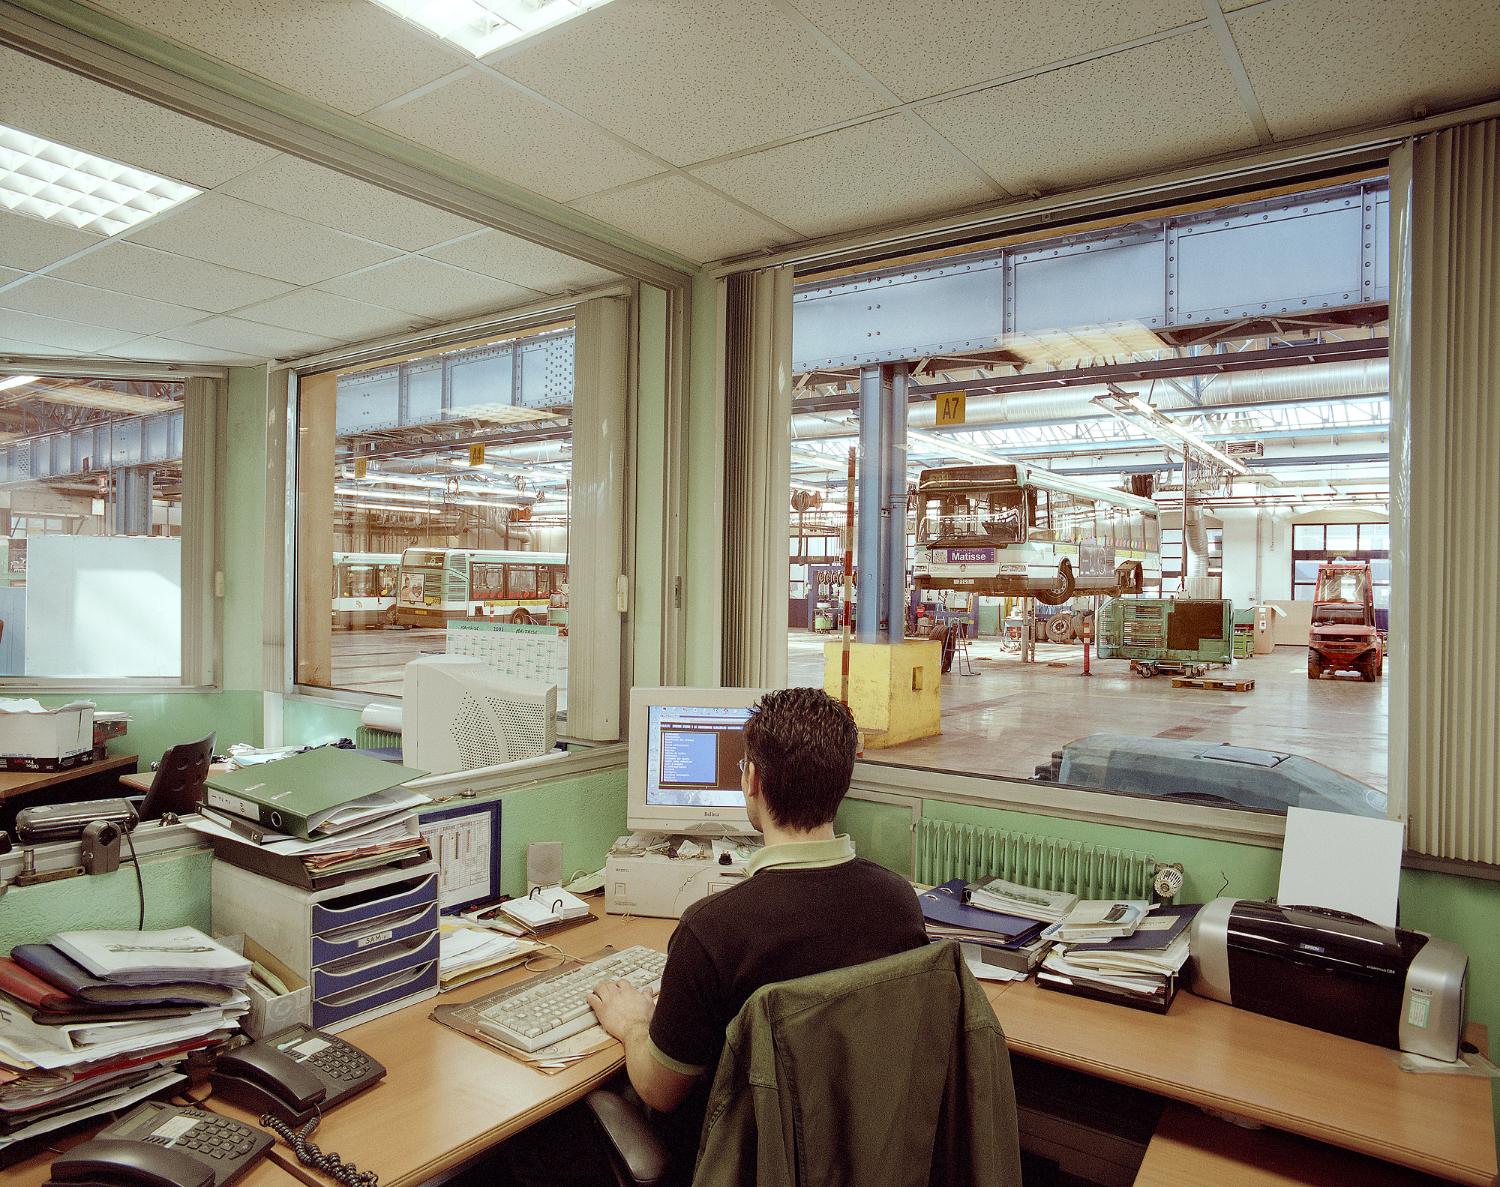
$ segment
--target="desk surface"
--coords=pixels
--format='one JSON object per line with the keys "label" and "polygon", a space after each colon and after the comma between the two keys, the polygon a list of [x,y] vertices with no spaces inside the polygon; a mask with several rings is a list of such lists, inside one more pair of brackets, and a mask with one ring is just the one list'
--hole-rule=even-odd
{"label": "desk surface", "polygon": [[1411,1074],[1400,1070],[1393,1051],[1271,1019],[1180,991],[1168,1015],[1157,1015],[1042,989],[1030,982],[986,985],[1011,1050],[1179,1100],[1248,1118],[1286,1131],[1462,1183],[1490,1187],[1498,1181],[1490,1080],[1473,1077]]}
{"label": "desk surface", "polygon": [[[149,791],[155,776],[155,772],[150,770],[128,773],[120,775],[120,783],[133,791],[143,793]],[[237,769],[230,765],[215,763],[211,765],[210,772],[225,772]]]}
{"label": "desk surface", "polygon": [[135,755],[113,756],[64,770],[52,771],[0,771],[0,802],[13,797],[101,774],[135,769],[139,757]]}
{"label": "desk surface", "polygon": [[[328,1114],[315,1137],[320,1145],[378,1173],[381,1187],[410,1187],[472,1158],[586,1094],[614,1074],[623,1065],[623,1050],[617,1043],[554,1076],[538,1072],[477,1041],[428,1018],[433,1007],[482,996],[531,974],[520,968],[485,979],[343,1032],[343,1036],[381,1062],[389,1072],[384,1082]],[[611,944],[622,948],[638,943],[664,950],[676,921],[607,917],[557,934],[554,941],[569,954],[586,957]],[[223,1102],[211,1101],[213,1109],[251,1121],[248,1115]],[[327,1185],[314,1176],[307,1181]]]}

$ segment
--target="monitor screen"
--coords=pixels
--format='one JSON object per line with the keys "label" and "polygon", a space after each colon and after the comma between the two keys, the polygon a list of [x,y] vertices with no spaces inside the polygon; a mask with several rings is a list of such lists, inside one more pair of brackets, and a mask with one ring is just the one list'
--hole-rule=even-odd
{"label": "monitor screen", "polygon": [[740,763],[745,755],[744,729],[751,713],[748,707],[668,705],[650,705],[647,709],[647,737],[645,802],[648,807],[743,807],[744,799],[740,783]]}

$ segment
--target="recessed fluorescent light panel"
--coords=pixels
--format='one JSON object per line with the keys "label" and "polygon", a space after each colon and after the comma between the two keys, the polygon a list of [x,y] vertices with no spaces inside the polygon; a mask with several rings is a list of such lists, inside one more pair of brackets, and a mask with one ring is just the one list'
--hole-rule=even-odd
{"label": "recessed fluorescent light panel", "polygon": [[373,0],[377,4],[479,57],[605,4],[610,0]]}
{"label": "recessed fluorescent light panel", "polygon": [[0,124],[0,207],[25,215],[111,237],[202,192],[198,189]]}

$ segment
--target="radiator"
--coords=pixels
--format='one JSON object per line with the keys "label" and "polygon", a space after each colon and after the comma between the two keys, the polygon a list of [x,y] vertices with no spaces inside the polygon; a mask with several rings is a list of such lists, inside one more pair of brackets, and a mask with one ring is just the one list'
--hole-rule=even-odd
{"label": "radiator", "polygon": [[402,743],[402,734],[395,732],[376,729],[361,725],[357,730],[355,736],[356,747],[362,749],[375,749],[400,748]]}
{"label": "radiator", "polygon": [[915,881],[932,886],[958,877],[969,882],[986,877],[996,877],[1043,889],[1073,893],[1087,899],[1123,898],[1148,900],[1158,863],[1154,858],[1132,851],[970,825],[922,819],[915,828]]}

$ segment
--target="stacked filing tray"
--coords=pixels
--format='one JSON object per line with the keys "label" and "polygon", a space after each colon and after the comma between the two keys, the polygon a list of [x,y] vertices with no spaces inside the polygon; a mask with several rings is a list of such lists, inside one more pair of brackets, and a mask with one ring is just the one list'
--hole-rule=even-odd
{"label": "stacked filing tray", "polygon": [[244,933],[306,980],[311,988],[311,1026],[335,1032],[438,992],[438,869],[432,861],[406,868],[384,868],[324,890],[301,889],[216,859],[212,875],[213,928],[220,934]]}

